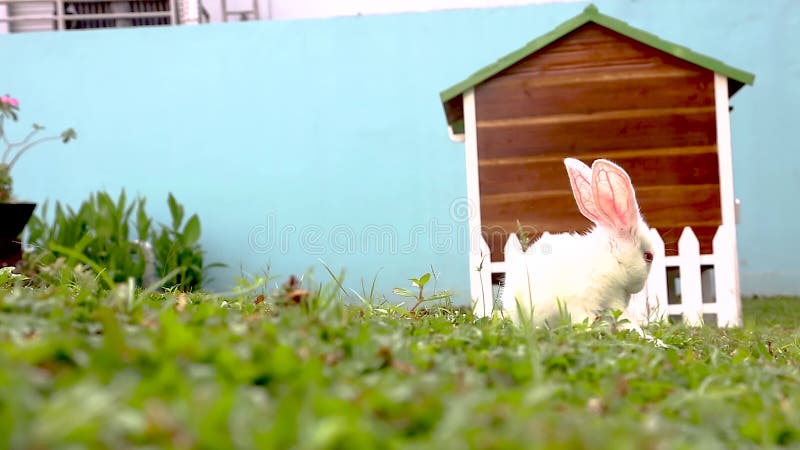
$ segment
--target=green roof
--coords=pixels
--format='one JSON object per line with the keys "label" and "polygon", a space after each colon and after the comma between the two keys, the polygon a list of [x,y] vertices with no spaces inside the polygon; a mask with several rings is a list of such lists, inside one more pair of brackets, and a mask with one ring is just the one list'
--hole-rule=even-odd
{"label": "green roof", "polygon": [[[729,78],[729,95],[732,95],[744,85],[752,85],[755,77],[752,73],[730,66],[714,58],[695,52],[688,48],[664,40],[654,35],[631,26],[622,21],[600,13],[595,5],[590,4],[578,15],[566,21],[551,31],[531,41],[522,47],[504,56],[492,64],[482,68],[464,80],[440,92],[441,102],[446,103],[461,96],[467,90],[487,80],[502,71],[584,25],[592,22],[681,59],[725,76]],[[448,123],[453,126],[455,132],[463,131],[463,119],[450,116]]]}

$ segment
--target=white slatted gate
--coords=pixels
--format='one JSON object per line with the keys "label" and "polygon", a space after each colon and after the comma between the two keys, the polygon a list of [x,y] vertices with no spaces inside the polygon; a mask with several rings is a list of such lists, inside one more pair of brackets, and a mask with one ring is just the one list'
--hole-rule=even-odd
{"label": "white slatted gate", "polygon": [[[665,255],[663,240],[655,229],[651,229],[651,238],[654,248],[654,259],[645,289],[632,297],[628,310],[629,315],[641,324],[666,320],[669,316],[682,318],[687,325],[700,326],[714,318],[719,327],[741,326],[741,305],[738,285],[735,228],[722,224],[713,238],[713,254],[700,254],[698,240],[690,227],[684,228],[678,243],[678,255]],[[491,282],[493,273],[504,273],[508,265],[521,264],[517,259],[523,257],[522,247],[516,235],[512,233],[506,242],[504,262],[489,262],[490,249],[486,242],[481,238],[478,246],[473,247],[475,261],[482,261],[471,275],[474,292],[479,292],[473,308],[476,315],[483,316],[491,314],[495,302],[496,294]]]}

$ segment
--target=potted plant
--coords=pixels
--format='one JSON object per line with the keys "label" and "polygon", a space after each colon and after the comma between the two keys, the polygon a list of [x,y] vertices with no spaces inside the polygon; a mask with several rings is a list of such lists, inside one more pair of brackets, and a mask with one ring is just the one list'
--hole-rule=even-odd
{"label": "potted plant", "polygon": [[7,120],[17,121],[19,108],[19,101],[15,98],[5,95],[0,98],[0,147],[5,146],[0,162],[0,267],[17,264],[22,256],[20,241],[19,237],[31,216],[36,205],[35,203],[18,202],[14,200],[12,170],[21,157],[31,148],[39,144],[55,140],[60,140],[65,143],[77,137],[74,129],[67,129],[59,135],[38,137],[39,133],[45,128],[35,123],[33,129],[25,138],[19,141],[12,142],[6,133],[5,126]]}

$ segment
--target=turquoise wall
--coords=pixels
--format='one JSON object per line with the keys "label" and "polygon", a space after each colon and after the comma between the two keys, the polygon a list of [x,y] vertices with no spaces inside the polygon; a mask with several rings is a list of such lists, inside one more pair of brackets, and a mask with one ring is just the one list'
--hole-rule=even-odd
{"label": "turquoise wall", "polygon": [[[16,95],[22,101],[22,124],[45,123],[51,130],[74,126],[80,138],[68,146],[52,144],[34,150],[17,166],[17,196],[37,201],[51,199],[76,204],[98,189],[147,195],[150,209],[161,221],[168,218],[164,200],[169,190],[202,219],[208,260],[228,263],[228,268],[214,272],[216,289],[226,289],[237,274],[265,271],[283,276],[315,267],[316,278],[324,278],[319,259],[335,269],[346,268],[349,288],[378,275],[378,287],[383,293],[434,266],[441,274],[440,285],[466,295],[468,283],[466,228],[461,201],[465,195],[463,145],[449,141],[437,92],[583,10],[583,2],[529,7],[295,21],[0,36],[0,90]],[[800,191],[800,158],[793,129],[800,106],[799,8],[795,0],[775,0],[765,5],[747,0],[675,1],[597,1],[600,11],[757,74],[756,87],[747,87],[734,97],[733,133],[736,191],[743,204],[739,234],[743,292],[800,294],[800,265],[794,231],[800,228],[800,214],[793,206]]]}

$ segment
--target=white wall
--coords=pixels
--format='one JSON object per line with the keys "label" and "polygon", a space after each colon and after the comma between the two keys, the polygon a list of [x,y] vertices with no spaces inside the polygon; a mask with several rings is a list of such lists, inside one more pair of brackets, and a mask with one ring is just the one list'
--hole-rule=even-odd
{"label": "white wall", "polygon": [[[575,2],[583,0],[389,0],[383,1],[365,0],[227,0],[228,11],[239,10],[252,10],[256,1],[261,20],[285,20],[311,18],[416,12],[455,9],[485,8],[533,4]],[[199,0],[210,16],[212,22],[222,22],[222,0]],[[5,5],[0,4],[0,18],[6,17]],[[0,22],[0,34],[7,32],[7,25]],[[238,16],[229,16],[229,21],[239,21]]]}
{"label": "white wall", "polygon": [[[430,11],[452,9],[483,8],[546,3],[576,2],[582,0],[385,0],[381,1],[369,0],[257,0],[261,18],[265,20],[279,20],[379,14]],[[213,22],[221,21],[221,0],[200,0],[211,16]],[[227,0],[229,10],[238,9],[252,9],[252,0]]]}
{"label": "white wall", "polygon": [[[392,0],[386,1],[364,0],[271,0],[273,18],[284,19],[339,16],[428,11],[450,9],[477,8],[544,3],[553,3],[553,0]],[[577,1],[575,0],[554,0],[558,1]]]}
{"label": "white wall", "polygon": [[[6,13],[7,8],[5,4],[0,4],[0,19],[3,19],[7,17],[7,11]],[[5,22],[0,22],[0,34],[3,34],[8,32],[8,24]]]}

